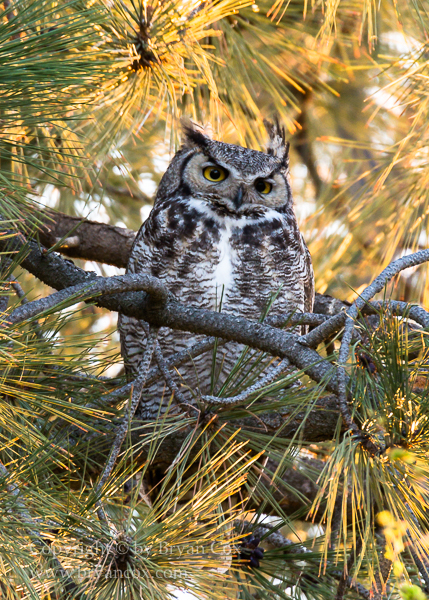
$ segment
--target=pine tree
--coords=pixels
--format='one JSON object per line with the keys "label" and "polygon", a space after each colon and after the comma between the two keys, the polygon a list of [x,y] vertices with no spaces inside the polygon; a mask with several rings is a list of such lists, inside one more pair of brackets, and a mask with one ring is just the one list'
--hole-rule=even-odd
{"label": "pine tree", "polygon": [[[429,16],[423,2],[260,0],[158,0],[4,0],[0,26],[0,196],[1,233],[0,356],[0,587],[4,598],[170,598],[184,591],[198,598],[423,599],[429,592],[429,417],[426,266],[428,262],[428,54]],[[165,326],[167,291],[148,279],[130,280],[123,272],[136,230],[150,209],[154,191],[170,157],[180,143],[180,119],[183,115],[211,125],[217,137],[257,148],[264,144],[263,119],[275,115],[286,125],[291,141],[292,185],[301,226],[314,258],[317,292],[314,314],[291,314],[275,321],[268,311],[260,323],[242,322],[240,341],[247,347],[224,383],[214,388],[210,402],[201,397],[198,414],[181,405],[171,388],[171,410],[152,424],[132,419],[132,408],[150,380],[169,379],[169,372],[180,365],[181,353],[166,362],[153,344],[138,378],[131,385],[125,381],[115,325],[118,309]],[[212,353],[214,364],[223,339],[238,339],[232,317],[216,312],[209,321],[199,318],[197,327],[208,338],[192,351]],[[275,357],[289,367],[275,378],[263,375]],[[169,304],[170,327],[181,313],[180,303]],[[296,325],[308,323],[310,331],[301,338]],[[157,294],[158,310],[147,309]]]}

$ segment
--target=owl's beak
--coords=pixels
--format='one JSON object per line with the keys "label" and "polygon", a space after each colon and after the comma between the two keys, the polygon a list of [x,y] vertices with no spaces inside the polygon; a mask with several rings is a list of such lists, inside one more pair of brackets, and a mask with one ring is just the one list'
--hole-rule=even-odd
{"label": "owl's beak", "polygon": [[234,198],[233,197],[233,202],[236,208],[239,209],[243,203],[243,198],[244,194],[243,191],[243,187],[240,185],[238,189]]}

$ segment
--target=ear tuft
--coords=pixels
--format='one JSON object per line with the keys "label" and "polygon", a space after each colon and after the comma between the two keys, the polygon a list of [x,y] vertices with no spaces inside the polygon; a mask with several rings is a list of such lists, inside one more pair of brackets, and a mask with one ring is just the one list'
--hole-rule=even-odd
{"label": "ear tuft", "polygon": [[189,119],[182,119],[182,124],[184,135],[184,141],[183,146],[186,148],[191,148],[198,147],[204,149],[212,138],[210,134],[212,130],[210,124],[204,127],[197,123]]}
{"label": "ear tuft", "polygon": [[289,157],[289,142],[286,141],[285,136],[285,131],[284,127],[281,127],[278,118],[276,117],[273,123],[264,119],[264,124],[269,136],[269,141],[267,147],[267,153],[278,159],[287,166]]}

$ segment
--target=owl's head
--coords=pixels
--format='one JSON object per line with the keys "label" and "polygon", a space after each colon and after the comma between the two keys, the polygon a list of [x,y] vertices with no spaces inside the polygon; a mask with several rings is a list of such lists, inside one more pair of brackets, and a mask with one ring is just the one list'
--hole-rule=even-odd
{"label": "owl's head", "polygon": [[157,201],[174,193],[189,197],[200,199],[239,215],[251,213],[259,206],[272,208],[280,210],[291,205],[292,199],[288,170],[289,160],[289,143],[285,141],[285,132],[277,122],[273,124],[267,122],[266,126],[269,136],[269,140],[266,153],[214,140],[201,128],[193,124],[186,124],[184,128],[185,140],[183,146],[173,159],[162,180],[157,195]]}

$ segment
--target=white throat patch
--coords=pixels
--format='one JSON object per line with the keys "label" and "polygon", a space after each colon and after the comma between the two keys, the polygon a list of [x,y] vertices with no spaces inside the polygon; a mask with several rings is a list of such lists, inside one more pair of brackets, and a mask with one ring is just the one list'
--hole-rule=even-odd
{"label": "white throat patch", "polygon": [[221,230],[221,236],[218,244],[219,256],[219,261],[214,271],[213,284],[217,291],[217,297],[220,299],[223,287],[225,296],[233,283],[233,268],[236,258],[236,252],[232,249],[230,244],[231,230],[231,224],[228,223],[225,228]]}

